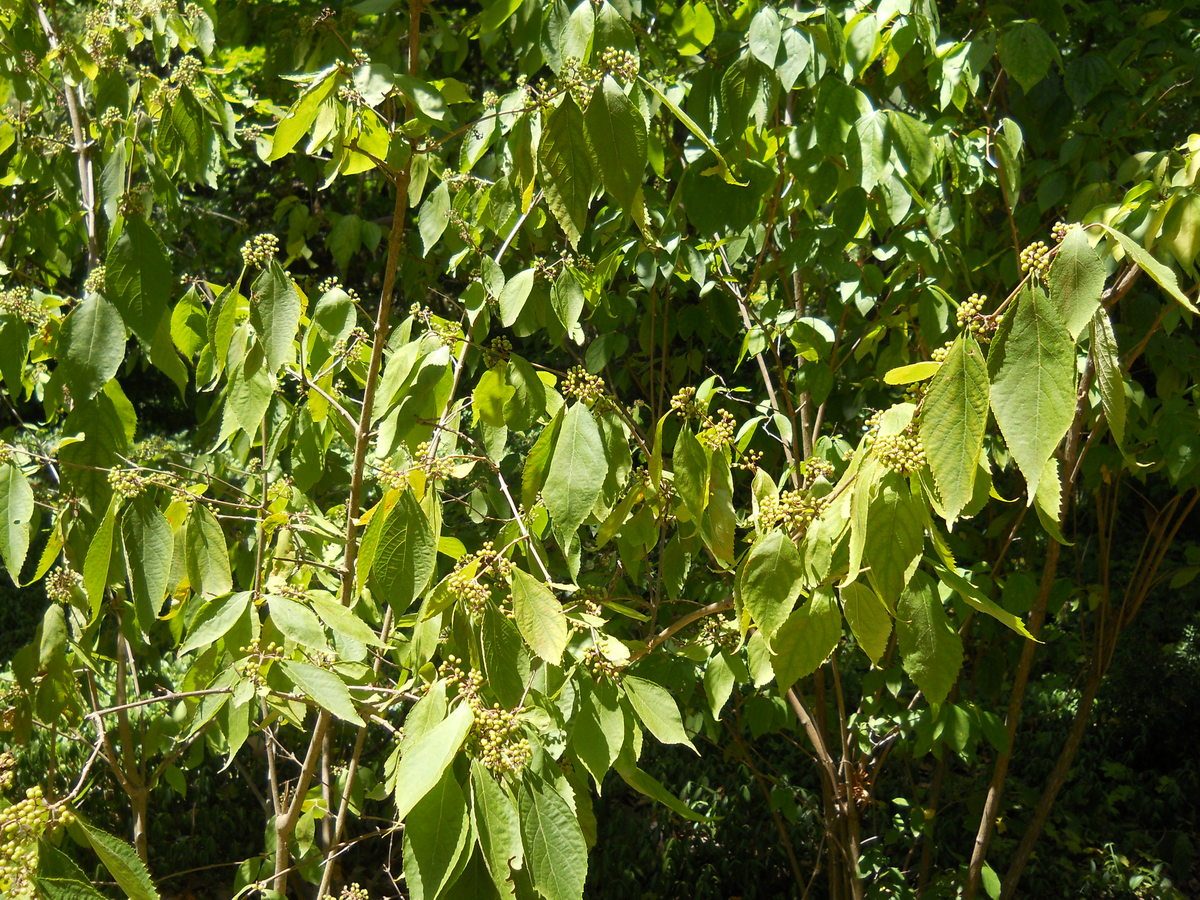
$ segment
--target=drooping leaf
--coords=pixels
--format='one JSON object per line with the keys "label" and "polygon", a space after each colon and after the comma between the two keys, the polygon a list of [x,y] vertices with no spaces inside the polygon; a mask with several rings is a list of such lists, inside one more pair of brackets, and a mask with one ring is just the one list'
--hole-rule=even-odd
{"label": "drooping leaf", "polygon": [[267,598],[271,621],[285,637],[310,650],[324,651],[328,647],[324,630],[316,615],[304,604],[285,596],[270,594]]}
{"label": "drooping leaf", "polygon": [[790,614],[801,591],[803,568],[801,560],[792,540],[780,530],[776,529],[756,540],[739,572],[735,589],[741,605],[747,611],[768,644]]}
{"label": "drooping leaf", "polygon": [[1192,313],[1200,313],[1200,309],[1183,293],[1179,286],[1175,272],[1160,262],[1136,241],[1123,233],[1103,223],[1097,223],[1105,232],[1115,239],[1130,259],[1148,275],[1171,297]]}
{"label": "drooping leaf", "polygon": [[366,724],[356,710],[346,685],[339,676],[332,671],[299,661],[284,660],[281,665],[288,677],[299,690],[311,699],[319,706],[338,718],[361,727]]}
{"label": "drooping leaf", "polygon": [[623,210],[632,213],[635,206],[635,197],[640,191],[647,160],[646,127],[640,111],[632,104],[612,75],[606,75],[592,97],[585,114],[586,135],[593,157],[597,160],[600,179],[606,190]]}
{"label": "drooping leaf", "polygon": [[924,512],[919,499],[914,496],[907,479],[897,473],[888,472],[872,487],[867,518],[863,552],[863,558],[868,568],[866,577],[886,604],[894,605],[918,561],[924,541]]}
{"label": "drooping leaf", "polygon": [[0,514],[3,518],[3,524],[0,528],[0,555],[14,584],[20,584],[20,573],[28,552],[30,540],[30,524],[34,509],[34,497],[32,488],[20,467],[9,461],[0,466]]}
{"label": "drooping leaf", "polygon": [[462,745],[475,718],[467,704],[461,703],[449,715],[404,749],[396,772],[395,785],[396,821],[403,821],[416,804],[436,785]]}
{"label": "drooping leaf", "polygon": [[684,729],[676,701],[666,689],[657,683],[631,675],[625,675],[621,683],[638,717],[650,732],[663,743],[682,744],[696,750]]}
{"label": "drooping leaf", "polygon": [[262,343],[269,369],[272,374],[293,357],[293,343],[301,318],[301,303],[293,281],[273,259],[255,281],[251,292],[250,319]]}
{"label": "drooping leaf", "polygon": [[473,760],[471,766],[472,811],[481,851],[494,885],[503,897],[512,894],[510,867],[521,867],[523,855],[519,820],[514,802],[480,762]]}
{"label": "drooping leaf", "polygon": [[405,821],[404,840],[405,881],[413,900],[433,900],[439,896],[454,874],[463,854],[468,851],[468,840],[471,831],[469,813],[465,799],[452,769],[447,769],[438,782],[411,810]]}
{"label": "drooping leaf", "polygon": [[831,588],[824,586],[815,591],[807,603],[795,610],[779,628],[772,645],[774,655],[770,661],[780,690],[787,690],[798,680],[816,671],[836,648],[842,636],[842,616]]}
{"label": "drooping leaf", "polygon": [[623,756],[617,760],[615,768],[625,783],[640,793],[662,804],[688,821],[701,822],[711,821],[708,818],[698,813],[671,792],[657,779],[639,767],[627,756]]}
{"label": "drooping leaf", "polygon": [[303,137],[309,132],[317,118],[321,105],[330,95],[338,84],[338,67],[330,66],[327,70],[317,73],[305,91],[279,123],[272,138],[272,149],[266,161],[270,162],[279,159],[291,152]]}
{"label": "drooping leaf", "polygon": [[566,409],[553,449],[542,492],[558,543],[565,547],[591,511],[602,490],[607,470],[603,442],[594,417],[584,403],[578,402]]}
{"label": "drooping leaf", "polygon": [[99,295],[88,295],[64,320],[58,339],[57,350],[60,370],[73,395],[81,399],[91,399],[115,375],[125,355],[125,327],[117,308]]}
{"label": "drooping leaf", "polygon": [[1025,92],[1029,92],[1047,75],[1054,62],[1059,59],[1058,48],[1042,27],[1033,21],[1024,21],[1009,27],[999,38],[998,49],[1001,64],[1018,83]]}
{"label": "drooping leaf", "polygon": [[378,588],[380,596],[398,613],[404,612],[426,587],[433,573],[436,557],[436,544],[428,519],[411,490],[406,489],[388,513],[380,535],[371,570],[371,577]]}
{"label": "drooping leaf", "polygon": [[513,570],[512,581],[513,609],[518,628],[531,649],[541,658],[555,665],[559,664],[569,637],[567,620],[560,603],[546,585],[518,568]]}
{"label": "drooping leaf", "polygon": [[148,870],[131,846],[124,841],[96,828],[89,824],[81,822],[81,831],[108,871],[129,900],[160,900],[160,896],[153,884]]}
{"label": "drooping leaf", "polygon": [[1075,357],[1074,344],[1058,309],[1039,288],[1027,289],[1019,295],[1015,310],[1009,313],[997,333],[988,356],[988,368],[991,381],[991,406],[1008,448],[1026,480],[1029,499],[1031,505],[1047,462],[1068,430],[1075,413]]}
{"label": "drooping leaf", "polygon": [[174,279],[165,249],[159,237],[140,216],[132,216],[125,221],[124,229],[108,251],[105,270],[105,296],[117,309],[125,324],[147,348],[152,345],[161,319],[167,314],[167,306]]}
{"label": "drooping leaf", "polygon": [[[568,95],[560,105],[547,115],[538,150],[539,179],[549,208],[573,247],[577,246],[586,224],[588,208],[594,189],[596,177],[596,162],[586,134],[584,115]],[[504,313],[503,293],[501,307],[506,326],[517,318]]]}
{"label": "drooping leaf", "polygon": [[892,618],[882,600],[868,585],[856,582],[840,589],[844,614],[857,643],[874,664],[878,664],[886,649],[892,630]]}
{"label": "drooping leaf", "polygon": [[185,542],[188,579],[193,590],[208,597],[218,596],[229,592],[232,588],[232,579],[229,555],[223,532],[214,514],[203,503],[195,503],[187,520]]}
{"label": "drooping leaf", "polygon": [[938,490],[947,522],[952,523],[969,503],[973,494],[974,480],[988,417],[990,388],[983,353],[973,335],[965,333],[956,339],[938,373],[928,387],[919,422],[919,434],[933,478]]}
{"label": "drooping leaf", "polygon": [[139,628],[145,633],[149,631],[158,615],[167,591],[174,550],[174,536],[170,523],[149,497],[144,494],[128,506],[122,516],[122,538],[128,578]]}
{"label": "drooping leaf", "polygon": [[1091,351],[1096,371],[1096,379],[1106,419],[1113,436],[1119,446],[1124,444],[1127,400],[1116,339],[1107,312],[1098,308],[1091,324]]}
{"label": "drooping leaf", "polygon": [[939,704],[944,701],[957,678],[963,659],[962,640],[950,622],[932,581],[922,572],[917,572],[910,581],[898,604],[895,623],[898,648],[901,654],[904,671],[909,674],[931,704]]}
{"label": "drooping leaf", "polygon": [[250,604],[251,592],[238,592],[227,597],[207,602],[191,626],[191,630],[187,638],[177,652],[182,655],[197,649],[205,648],[226,635],[243,615]]}
{"label": "drooping leaf", "polygon": [[1059,247],[1048,275],[1050,297],[1060,308],[1069,334],[1075,340],[1088,324],[1099,307],[1105,278],[1104,266],[1089,242],[1084,228],[1069,228]]}
{"label": "drooping leaf", "polygon": [[587,867],[587,848],[577,817],[564,798],[551,787],[533,779],[524,779],[519,794],[520,825],[526,864],[538,893],[547,900],[581,900],[586,879]]}
{"label": "drooping leaf", "polygon": [[1019,635],[1036,641],[1018,617],[1002,608],[972,583],[960,572],[944,566],[935,566],[935,570],[943,583],[957,593],[965,603],[977,610],[994,618]]}

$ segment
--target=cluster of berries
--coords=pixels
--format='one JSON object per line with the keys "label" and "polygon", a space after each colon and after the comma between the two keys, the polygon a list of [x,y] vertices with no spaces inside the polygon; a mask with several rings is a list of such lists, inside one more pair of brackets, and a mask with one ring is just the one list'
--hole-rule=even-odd
{"label": "cluster of berries", "polygon": [[69,603],[77,593],[82,593],[84,585],[83,578],[81,574],[69,568],[57,567],[47,575],[45,582],[45,589],[48,599],[56,603]]}
{"label": "cluster of berries", "polygon": [[0,290],[0,314],[7,314],[12,315],[30,325],[36,330],[41,328],[48,320],[49,314],[43,307],[41,302],[33,297],[31,290],[25,286],[18,286],[5,290]]}
{"label": "cluster of berries", "polygon": [[266,267],[271,261],[279,250],[279,240],[274,234],[263,233],[254,236],[243,244],[241,251],[243,262],[247,268]]}
{"label": "cluster of berries", "polygon": [[496,551],[492,542],[488,540],[474,553],[465,555],[459,559],[455,569],[449,577],[447,585],[452,595],[462,602],[475,617],[481,616],[491,598],[493,589],[498,583],[506,585],[515,567],[511,560]]}
{"label": "cluster of berries", "polygon": [[902,474],[908,474],[918,471],[926,465],[926,454],[918,436],[914,425],[910,424],[901,433],[876,438],[872,446],[875,453],[880,460],[889,470]]}
{"label": "cluster of berries", "polygon": [[[38,857],[38,842],[45,833],[72,824],[75,820],[74,814],[63,806],[52,806],[45,800],[41,787],[32,787],[27,790],[24,798],[0,811],[0,895],[18,897],[31,895]],[[8,752],[0,758],[0,770],[6,787],[12,784],[11,770],[16,763]]]}
{"label": "cluster of berries", "polygon": [[484,359],[485,365],[489,368],[496,366],[501,362],[509,359],[513,349],[511,342],[507,337],[501,336],[492,339],[489,346],[484,349]]}
{"label": "cluster of berries", "polygon": [[449,655],[439,670],[449,686],[457,686],[459,696],[464,698],[471,710],[474,719],[467,741],[468,753],[477,759],[496,776],[516,775],[527,766],[532,756],[532,747],[524,735],[519,716],[521,709],[505,709],[495,702],[489,707],[480,695],[483,684],[482,674],[473,668],[463,672],[460,659]]}
{"label": "cluster of berries", "polygon": [[582,657],[582,663],[590,672],[595,680],[607,679],[612,680],[618,680],[625,666],[605,656],[597,646],[593,645],[584,649]]}
{"label": "cluster of berries", "polygon": [[1038,277],[1045,277],[1051,264],[1052,252],[1044,241],[1037,241],[1022,250],[1019,257],[1021,273],[1032,273]]}
{"label": "cluster of berries", "polygon": [[989,316],[985,315],[982,311],[988,297],[978,293],[972,293],[967,299],[961,302],[957,310],[956,319],[958,327],[968,330],[980,341],[986,343],[990,341],[998,325],[1003,319],[1003,315]]}
{"label": "cluster of berries", "polygon": [[598,376],[591,374],[583,367],[577,365],[568,370],[562,386],[562,393],[591,407],[606,399],[603,380]]}
{"label": "cluster of berries", "polygon": [[759,503],[759,522],[765,530],[780,528],[796,540],[802,538],[811,524],[827,506],[827,500],[823,497],[813,497],[805,490],[784,491],[777,497],[768,496]]}

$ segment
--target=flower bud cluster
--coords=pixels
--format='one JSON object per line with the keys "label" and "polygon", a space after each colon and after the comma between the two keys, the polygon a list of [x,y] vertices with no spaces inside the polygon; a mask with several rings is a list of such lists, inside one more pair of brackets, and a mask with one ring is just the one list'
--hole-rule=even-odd
{"label": "flower bud cluster", "polygon": [[84,289],[86,293],[103,293],[105,290],[106,280],[106,267],[103,265],[98,265],[89,272],[84,281]]}
{"label": "flower bud cluster", "polygon": [[629,51],[609,47],[605,49],[600,56],[601,69],[622,81],[631,81],[636,77],[639,67],[639,60],[637,56]]}
{"label": "flower bud cluster", "polygon": [[592,675],[594,680],[598,681],[602,679],[618,680],[624,669],[623,665],[606,657],[595,645],[587,647],[583,652],[582,662]]}
{"label": "flower bud cluster", "polygon": [[939,363],[944,363],[948,356],[953,345],[953,341],[947,341],[944,345],[933,350],[931,354],[932,361]]}
{"label": "flower bud cluster", "polygon": [[702,621],[698,643],[709,645],[721,650],[731,651],[737,648],[740,638],[736,625],[734,621],[720,616],[707,616]]}
{"label": "flower bud cluster", "polygon": [[1051,251],[1044,241],[1038,241],[1028,246],[1021,251],[1019,259],[1022,273],[1032,273],[1038,277],[1045,277],[1051,263]]}
{"label": "flower bud cluster", "polygon": [[[52,832],[75,821],[75,815],[63,806],[52,806],[45,800],[41,787],[32,787],[26,791],[25,798],[0,811],[0,895],[7,897],[31,896],[37,864],[39,839],[47,832]],[[10,760],[7,764],[9,771],[13,764]],[[11,771],[7,781],[11,786]]]}
{"label": "flower bud cluster", "polygon": [[6,442],[0,442],[0,465],[6,464],[11,461],[13,454],[17,448]]}
{"label": "flower bud cluster", "polygon": [[718,450],[732,445],[734,441],[735,419],[727,410],[722,409],[718,413],[717,418],[705,417],[704,426],[696,436],[700,443],[712,450]]}
{"label": "flower bud cluster", "polygon": [[19,286],[5,290],[0,290],[0,314],[10,314],[32,326],[35,330],[40,328],[49,320],[49,314],[43,307],[40,301],[33,298],[31,290],[25,286]]}
{"label": "flower bud cluster", "polygon": [[590,373],[583,367],[577,365],[568,370],[562,389],[563,394],[584,403],[590,407],[605,399],[605,389],[603,381],[600,377]]}
{"label": "flower bud cluster", "polygon": [[500,97],[495,91],[489,90],[485,90],[482,96],[482,104],[484,108],[490,110],[499,106],[500,102]]}
{"label": "flower bud cluster", "polygon": [[268,233],[263,233],[254,236],[243,244],[241,251],[243,262],[247,268],[266,267],[271,261],[279,250],[279,241],[275,235]]}
{"label": "flower bud cluster", "polygon": [[820,478],[831,480],[835,471],[833,464],[818,457],[809,457],[801,462],[801,471],[803,475],[803,483],[806,488],[810,488],[814,482]]}
{"label": "flower bud cluster", "polygon": [[484,349],[484,362],[487,367],[491,368],[499,364],[500,362],[508,360],[513,349],[511,342],[507,337],[499,336],[490,341],[490,346]]}
{"label": "flower bud cluster", "polygon": [[1056,222],[1051,231],[1052,238],[1057,243],[1061,243],[1066,237],[1068,232],[1073,228],[1080,227],[1075,223],[1069,224],[1061,221]]}
{"label": "flower bud cluster", "polygon": [[828,502],[825,497],[813,497],[805,490],[784,491],[777,497],[766,497],[760,503],[758,516],[760,525],[767,530],[781,528],[796,541],[805,535],[809,526],[825,508]]}
{"label": "flower bud cluster", "polygon": [[495,551],[493,542],[487,540],[476,553],[463,555],[458,561],[456,567],[449,577],[448,586],[451,594],[461,601],[474,616],[481,616],[492,596],[493,589],[501,584],[506,585],[515,567],[511,560]]}
{"label": "flower bud cluster", "polygon": [[375,469],[375,474],[380,483],[387,489],[403,490],[408,484],[406,473],[397,470],[391,461],[384,461]]}
{"label": "flower bud cluster", "polygon": [[483,685],[482,673],[472,668],[464,673],[460,665],[462,660],[449,655],[439,670],[449,686],[457,686],[459,696],[463,697],[471,710],[474,719],[467,741],[468,753],[478,760],[497,776],[514,775],[523,770],[532,757],[532,747],[524,735],[519,716],[521,709],[505,709],[495,702],[490,708],[480,696]]}
{"label": "flower bud cluster", "polygon": [[370,900],[369,892],[356,881],[350,885],[344,886],[338,896],[337,900]]}
{"label": "flower bud cluster", "polygon": [[250,681],[257,686],[263,684],[264,680],[261,668],[264,662],[281,658],[283,648],[272,641],[268,642],[265,646],[261,644],[259,638],[254,638],[249,644],[238,648],[239,653],[246,655],[236,663],[238,673],[241,677]]}
{"label": "flower bud cluster", "polygon": [[47,575],[45,582],[45,588],[47,596],[53,603],[69,603],[77,592],[82,592],[84,587],[83,575],[69,568],[57,567]]}
{"label": "flower bud cluster", "polygon": [[138,470],[120,467],[114,467],[107,472],[107,479],[113,491],[122,498],[128,500],[134,499],[144,492],[148,484],[148,480],[141,475]]}
{"label": "flower bud cluster", "polygon": [[432,454],[429,442],[422,442],[415,447],[414,456],[416,467],[424,471],[431,480],[446,480],[450,478],[455,465],[453,457],[447,456],[437,456]]}
{"label": "flower bud cluster", "polygon": [[692,387],[682,387],[671,398],[671,409],[677,413],[682,419],[701,418],[704,414],[702,406],[696,399],[696,389]]}
{"label": "flower bud cluster", "polygon": [[926,465],[926,454],[918,436],[914,425],[910,424],[900,433],[876,438],[872,446],[875,453],[883,464],[890,470],[902,474],[908,474],[918,471]]}

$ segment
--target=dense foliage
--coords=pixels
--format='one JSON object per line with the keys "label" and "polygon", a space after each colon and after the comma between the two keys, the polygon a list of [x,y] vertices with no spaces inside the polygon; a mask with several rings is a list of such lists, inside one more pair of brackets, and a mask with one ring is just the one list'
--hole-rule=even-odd
{"label": "dense foliage", "polygon": [[[1074,870],[1033,855],[1043,831],[1076,857],[1106,847],[1091,889],[1172,895],[1198,839],[1194,820],[1171,831],[1171,847],[1136,836],[1144,867],[1074,818],[1053,819],[1063,790],[1105,793],[1098,832],[1137,798],[1135,761],[1121,747],[1085,749],[1088,777],[1069,785],[1098,704],[1111,734],[1149,704],[1103,693],[1150,657],[1193,685],[1198,651],[1194,609],[1163,610],[1163,582],[1185,590],[1200,561],[1184,530],[1200,493],[1193,328],[1200,235],[1200,136],[1190,134],[1200,33],[1187,7],[1062,3],[1025,17],[1006,6],[891,0],[875,4],[612,0],[364,1],[337,12],[307,3],[0,0],[0,377],[3,383],[0,558],[38,624],[4,669],[0,890],[17,897],[159,897],[174,870],[196,867],[213,896],[443,897],[629,895],[1017,896],[1032,864],[1040,884],[1076,890]],[[657,822],[659,871],[627,839],[646,820]],[[741,821],[755,837],[740,857],[721,825]],[[1136,639],[1177,641],[1174,656],[1128,650]],[[741,883],[752,858],[762,886]],[[1149,804],[1134,817],[1161,829]]]}

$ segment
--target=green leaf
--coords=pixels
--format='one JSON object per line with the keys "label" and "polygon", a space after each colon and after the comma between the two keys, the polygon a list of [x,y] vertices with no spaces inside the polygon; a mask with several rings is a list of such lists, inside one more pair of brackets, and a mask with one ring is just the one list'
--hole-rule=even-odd
{"label": "green leaf", "polygon": [[505,406],[517,390],[506,380],[508,363],[502,362],[495,367],[487,370],[481,375],[472,396],[472,410],[479,420],[488,425],[498,428],[506,426]]}
{"label": "green leaf", "polygon": [[686,820],[696,822],[707,822],[711,820],[693,810],[666,788],[662,783],[636,765],[626,754],[618,759],[615,767],[617,772],[626,783],[640,793],[664,805]]}
{"label": "green leaf", "polygon": [[500,28],[522,4],[522,0],[493,0],[490,4],[486,6],[480,16],[479,29],[479,35],[486,35]]}
{"label": "green leaf", "polygon": [[489,604],[485,609],[480,634],[484,675],[500,703],[507,708],[515,708],[521,705],[530,676],[530,658],[517,627],[509,617]]}
{"label": "green leaf", "polygon": [[449,715],[404,749],[396,773],[395,783],[396,821],[403,821],[414,807],[439,781],[462,745],[475,719],[468,705],[461,703]]}
{"label": "green leaf", "polygon": [[846,620],[857,643],[872,662],[878,664],[886,649],[892,630],[892,618],[882,600],[869,586],[856,582],[839,589]]}
{"label": "green leaf", "polygon": [[144,864],[129,844],[86,823],[80,822],[82,832],[108,871],[129,900],[160,900],[160,896],[154,886],[149,873]]}
{"label": "green leaf", "polygon": [[1106,419],[1118,447],[1124,444],[1127,402],[1124,385],[1124,380],[1115,335],[1107,313],[1102,309],[1098,309],[1091,323],[1091,351],[1096,371],[1098,387]]}
{"label": "green leaf", "polygon": [[1089,242],[1084,229],[1076,227],[1068,229],[1066,236],[1060,244],[1048,275],[1050,297],[1060,307],[1069,333],[1076,340],[1099,308],[1105,277],[1104,265]]}
{"label": "green leaf", "polygon": [[998,53],[1002,65],[1027,94],[1047,75],[1053,63],[1060,58],[1058,48],[1040,25],[1031,21],[1025,21],[1008,28],[1001,36],[998,43]]}
{"label": "green leaf", "polygon": [[885,373],[883,379],[886,384],[893,385],[905,385],[920,382],[930,378],[937,374],[942,364],[935,362],[920,362],[894,368]]}
{"label": "green leaf", "polygon": [[672,22],[672,29],[675,39],[675,49],[681,55],[689,56],[699,54],[712,42],[715,35],[715,20],[705,0],[686,0],[677,10]]}
{"label": "green leaf", "polygon": [[[596,178],[596,163],[586,132],[584,115],[568,94],[559,106],[547,114],[538,149],[539,180],[548,206],[573,247],[577,246],[583,231],[586,227],[588,209],[594,190]],[[505,315],[504,291],[501,295],[502,317],[507,328],[517,316]]]}
{"label": "green leaf", "polygon": [[561,605],[550,590],[542,583],[517,567],[512,573],[512,590],[514,613],[518,628],[531,649],[540,657],[550,663],[558,665],[569,638],[568,624]]}
{"label": "green leaf", "polygon": [[771,6],[765,5],[756,13],[751,21],[748,32],[748,43],[750,51],[760,62],[769,67],[774,68],[782,35],[782,26],[779,16]]}
{"label": "green leaf", "polygon": [[177,652],[181,656],[199,648],[206,648],[226,635],[242,616],[248,607],[252,596],[250,592],[238,592],[227,597],[207,602],[190,626],[190,633]]}
{"label": "green leaf", "polygon": [[431,193],[422,205],[418,215],[418,229],[422,242],[424,255],[428,255],[445,231],[449,223],[448,214],[452,208],[448,185],[443,180]]}
{"label": "green leaf", "polygon": [[370,574],[378,590],[378,596],[385,600],[397,614],[403,613],[426,587],[433,573],[436,560],[436,543],[428,520],[411,490],[406,488],[391,509],[383,526]]}
{"label": "green leaf", "polygon": [[836,648],[842,637],[842,615],[832,591],[828,586],[816,589],[809,601],[791,614],[778,630],[773,643],[771,665],[775,672],[779,689],[785,691],[798,680],[817,670]]}
{"label": "green leaf", "polygon": [[283,364],[293,359],[293,346],[301,315],[301,303],[293,281],[274,259],[255,280],[251,294],[250,319],[262,343],[270,371],[273,375]]}
{"label": "green leaf", "polygon": [[214,514],[201,503],[195,503],[188,517],[185,536],[186,562],[189,583],[194,591],[208,597],[223,595],[232,590],[232,579],[229,554],[222,529]]}
{"label": "green leaf", "polygon": [[608,471],[601,435],[593,415],[583,403],[577,402],[567,409],[555,442],[542,492],[559,545],[565,548],[574,537],[578,528],[589,515],[602,489]]}
{"label": "green leaf", "polygon": [[585,302],[584,294],[578,280],[568,267],[564,267],[555,280],[551,290],[551,303],[556,315],[569,336],[576,330]]}
{"label": "green leaf", "polygon": [[740,604],[747,611],[769,645],[773,636],[788,618],[801,592],[803,569],[800,557],[792,540],[779,529],[775,529],[757,540],[747,555],[738,575],[735,587]]}
{"label": "green leaf", "polygon": [[593,156],[597,160],[600,178],[606,190],[621,208],[632,214],[635,208],[635,198],[640,192],[647,159],[647,136],[645,122],[640,111],[634,106],[611,75],[606,75],[588,105],[585,116],[587,140]]}
{"label": "green leaf", "polygon": [[404,832],[404,869],[406,885],[413,900],[433,900],[438,897],[454,875],[464,852],[468,850],[471,822],[465,798],[452,769],[447,769],[438,782],[413,808],[406,818]]}
{"label": "green leaf", "polygon": [[931,579],[922,572],[916,572],[902,595],[897,608],[896,621],[897,644],[902,657],[903,670],[910,676],[925,695],[928,702],[935,705],[943,702],[957,678],[963,659],[962,641],[948,618]]}
{"label": "green leaf", "polygon": [[472,811],[481,852],[493,882],[502,897],[512,894],[510,866],[521,867],[523,856],[520,828],[516,807],[508,795],[479,761],[472,759],[470,772],[472,795]]}
{"label": "green leaf", "polygon": [[683,726],[678,707],[670,693],[659,684],[631,675],[625,675],[620,682],[638,717],[650,732],[663,744],[681,744],[696,750]]}
{"label": "green leaf", "polygon": [[919,559],[924,541],[925,511],[920,500],[914,496],[907,479],[897,473],[887,472],[871,489],[862,557],[868,566],[867,577],[886,605],[893,606],[908,580]]}
{"label": "green leaf", "polygon": [[967,331],[955,340],[940,370],[928,387],[919,420],[919,433],[931,473],[939,493],[946,520],[951,525],[971,500],[978,460],[982,450],[989,409],[989,385],[985,360],[976,339]]}
{"label": "green leaf", "polygon": [[682,502],[690,520],[698,523],[702,517],[708,497],[709,461],[708,455],[688,426],[684,425],[680,429],[672,456],[673,475],[675,491]]}
{"label": "green leaf", "polygon": [[371,627],[352,611],[324,592],[314,591],[307,595],[316,613],[323,623],[334,632],[364,645],[381,647],[386,646]]}
{"label": "green leaf", "polygon": [[413,104],[415,111],[423,117],[435,123],[447,123],[451,118],[445,98],[437,88],[425,81],[403,74],[397,74],[394,79],[396,88]]}
{"label": "green leaf", "polygon": [[626,739],[626,723],[624,711],[620,707],[616,691],[612,685],[606,682],[590,685],[585,681],[578,688],[579,704],[570,722],[570,747],[595,781],[598,791],[601,787],[606,773],[620,754]]}
{"label": "green leaf", "polygon": [[287,597],[272,594],[267,597],[271,621],[285,637],[308,649],[323,651],[328,649],[325,632],[317,616],[305,605]]}
{"label": "green leaf", "polygon": [[512,326],[517,320],[526,303],[533,287],[535,274],[533,269],[526,269],[519,272],[507,280],[501,290],[499,298],[500,317],[502,325],[507,328]]}
{"label": "green leaf", "polygon": [[143,633],[148,633],[156,620],[167,591],[174,553],[174,536],[170,523],[149,497],[143,495],[128,506],[122,516],[122,538],[129,584],[138,624]]}
{"label": "green leaf", "polygon": [[1057,457],[1051,457],[1038,487],[1034,502],[1034,507],[1040,523],[1052,539],[1065,546],[1069,546],[1071,542],[1066,539],[1061,530],[1062,486],[1059,471],[1059,461]]}
{"label": "green leaf", "polygon": [[964,602],[976,610],[994,618],[1019,635],[1032,640],[1036,640],[1019,618],[1001,607],[967,579],[961,572],[942,566],[934,566],[935,571],[944,585],[957,593]]}
{"label": "green leaf", "polygon": [[10,461],[0,466],[0,513],[3,517],[3,525],[0,529],[0,555],[14,584],[20,585],[20,573],[29,549],[31,520],[35,508],[33,491],[21,468]]}
{"label": "green leaf", "polygon": [[267,158],[268,162],[275,161],[290,153],[304,136],[309,132],[317,118],[322,103],[331,95],[339,80],[337,67],[332,66],[317,75],[301,97],[291,108],[288,113],[279,123],[273,135],[271,152]]}
{"label": "green leaf", "polygon": [[1059,311],[1038,288],[1027,288],[1019,295],[1015,310],[1008,313],[992,344],[988,359],[988,367],[991,380],[991,406],[1009,450],[1027,482],[1029,501],[1031,505],[1047,462],[1068,430],[1075,414],[1075,347]]}
{"label": "green leaf", "polygon": [[1175,272],[1157,260],[1136,241],[1104,223],[1097,223],[1103,230],[1117,241],[1130,259],[1157,283],[1165,292],[1192,313],[1200,313],[1200,309],[1180,290]]}
{"label": "green leaf", "polygon": [[88,295],[64,320],[57,341],[58,367],[74,397],[81,399],[91,399],[116,374],[125,355],[126,334],[124,324],[115,306],[99,295]]}
{"label": "green leaf", "polygon": [[297,688],[322,708],[338,718],[364,728],[365,723],[358,713],[346,685],[338,675],[331,671],[307,663],[288,660],[284,660],[281,664],[286,674]]}
{"label": "green leaf", "polygon": [[169,260],[161,240],[140,216],[133,216],[125,221],[124,228],[119,237],[109,248],[106,260],[104,296],[117,308],[124,323],[147,348],[152,346],[161,320],[166,315],[173,277]]}
{"label": "green leaf", "polygon": [[738,186],[745,186],[743,182],[739,182],[734,175],[728,163],[712,139],[697,122],[693,119],[654,84],[639,76],[639,81],[653,93],[664,106],[701,142],[717,161],[723,180],[728,184]]}
{"label": "green leaf", "polygon": [[587,847],[576,815],[563,797],[551,787],[532,779],[524,779],[519,794],[520,825],[526,864],[538,893],[546,900],[578,900],[582,899],[587,870]]}

